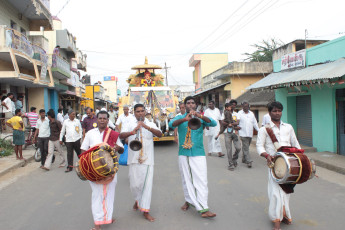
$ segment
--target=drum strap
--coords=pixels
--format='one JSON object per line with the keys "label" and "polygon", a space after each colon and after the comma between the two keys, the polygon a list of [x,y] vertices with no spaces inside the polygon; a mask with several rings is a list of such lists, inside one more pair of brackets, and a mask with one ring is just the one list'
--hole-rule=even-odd
{"label": "drum strap", "polygon": [[277,150],[281,147],[279,142],[278,142],[277,138],[272,129],[269,125],[268,123],[265,127],[267,133],[270,137],[273,143],[276,150]]}

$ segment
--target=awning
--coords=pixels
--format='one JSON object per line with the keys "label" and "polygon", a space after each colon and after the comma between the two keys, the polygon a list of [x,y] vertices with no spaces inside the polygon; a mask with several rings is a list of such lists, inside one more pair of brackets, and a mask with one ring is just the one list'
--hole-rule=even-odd
{"label": "awning", "polygon": [[253,91],[261,89],[264,89],[271,88],[269,89],[288,87],[296,85],[306,85],[324,82],[328,82],[330,79],[339,78],[345,75],[345,58],[341,58],[333,62],[311,66],[307,68],[300,69],[269,74],[268,76],[246,88]]}
{"label": "awning", "polygon": [[226,85],[230,83],[230,81],[225,83],[224,83],[208,89],[202,91],[191,96],[196,96],[212,90],[218,88],[219,88]]}

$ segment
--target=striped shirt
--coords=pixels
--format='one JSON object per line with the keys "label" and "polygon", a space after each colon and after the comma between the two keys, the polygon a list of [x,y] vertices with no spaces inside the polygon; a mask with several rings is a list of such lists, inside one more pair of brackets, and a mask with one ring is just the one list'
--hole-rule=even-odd
{"label": "striped shirt", "polygon": [[33,112],[28,112],[30,113],[25,113],[25,116],[28,117],[30,125],[33,129],[34,127],[35,129],[37,121],[39,118],[38,114]]}

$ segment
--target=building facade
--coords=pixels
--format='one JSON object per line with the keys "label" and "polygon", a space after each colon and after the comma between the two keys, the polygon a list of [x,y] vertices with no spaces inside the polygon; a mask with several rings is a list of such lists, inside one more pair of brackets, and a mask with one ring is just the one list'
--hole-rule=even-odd
{"label": "building facade", "polygon": [[226,102],[236,98],[242,94],[246,92],[246,87],[258,81],[264,77],[268,74],[272,72],[272,62],[230,62],[205,76],[203,78],[202,90],[193,95],[197,98],[200,103],[207,105],[210,100],[213,100],[218,108],[223,109]]}
{"label": "building facade", "polygon": [[197,93],[202,91],[203,90],[204,82],[204,78],[205,76],[222,67],[228,63],[228,54],[226,53],[195,53],[197,54],[193,54],[189,61],[189,67],[194,67],[193,76],[193,82],[195,85],[195,92]]}
{"label": "building facade", "polygon": [[54,88],[54,83],[48,53],[48,42],[46,38],[40,34],[35,35],[31,35],[29,31],[39,31],[43,28],[46,30],[53,30],[52,17],[48,9],[41,1],[21,0],[16,0],[10,1],[4,0],[0,0],[0,80],[1,96],[5,95],[10,92],[14,93],[15,97],[24,96],[23,110],[28,111],[30,107],[34,106],[38,108],[44,108],[49,105],[54,105],[54,101],[45,100],[45,96],[51,95],[56,96],[49,90]]}
{"label": "building facade", "polygon": [[[282,120],[289,123],[294,127],[297,137],[302,145],[311,146],[315,147],[319,151],[327,151],[345,155],[345,131],[344,127],[345,121],[345,48],[345,36],[340,38],[317,45],[298,52],[303,52],[296,55],[296,52],[281,56],[277,55],[277,60],[274,61],[274,72],[248,88],[254,91],[259,90],[275,90],[276,100],[281,102],[284,107]],[[288,60],[288,66],[286,69],[286,60]]]}

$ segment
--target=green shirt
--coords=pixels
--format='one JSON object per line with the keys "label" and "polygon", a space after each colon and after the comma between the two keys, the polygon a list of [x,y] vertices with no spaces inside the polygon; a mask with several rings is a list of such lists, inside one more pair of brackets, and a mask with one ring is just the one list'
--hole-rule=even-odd
{"label": "green shirt", "polygon": [[[216,121],[209,117],[210,121],[212,122],[208,123],[201,119],[201,125],[199,129],[195,130],[191,130],[191,140],[193,145],[191,149],[186,149],[182,147],[185,141],[186,135],[187,133],[188,123],[187,121],[182,123],[178,126],[179,146],[179,155],[188,156],[205,156],[205,154],[203,142],[203,133],[204,127],[214,127],[217,125]],[[187,116],[187,112],[186,114],[176,116],[176,117],[169,122],[169,126],[174,129],[175,127],[172,125],[174,121],[181,119]]]}

